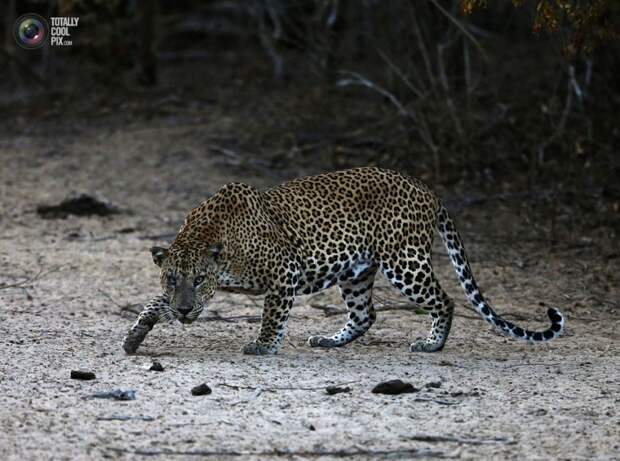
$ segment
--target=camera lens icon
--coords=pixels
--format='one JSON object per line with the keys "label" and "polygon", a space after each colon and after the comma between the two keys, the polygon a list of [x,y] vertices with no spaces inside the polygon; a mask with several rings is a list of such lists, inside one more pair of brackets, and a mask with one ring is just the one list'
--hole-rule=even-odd
{"label": "camera lens icon", "polygon": [[26,49],[36,49],[42,47],[45,43],[49,33],[49,28],[46,20],[42,17],[36,14],[26,14],[19,17],[16,21],[14,27],[14,33],[15,39],[18,45]]}

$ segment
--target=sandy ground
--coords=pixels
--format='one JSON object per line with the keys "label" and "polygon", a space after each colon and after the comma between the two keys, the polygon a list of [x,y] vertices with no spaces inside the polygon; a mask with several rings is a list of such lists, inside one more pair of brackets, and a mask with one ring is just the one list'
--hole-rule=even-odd
{"label": "sandy ground", "polygon": [[[504,459],[616,459],[620,456],[618,294],[619,259],[612,243],[593,231],[552,249],[537,237],[536,225],[524,218],[522,208],[495,203],[455,213],[482,289],[503,315],[533,328],[546,325],[544,302],[559,307],[567,317],[567,335],[548,345],[532,347],[495,334],[467,308],[448,261],[439,248],[434,264],[445,289],[457,300],[457,316],[445,351],[429,355],[408,353],[407,345],[417,337],[427,334],[429,319],[401,309],[382,312],[368,335],[340,350],[311,349],[303,343],[310,334],[335,332],[344,321],[344,315],[328,315],[314,305],[342,307],[336,290],[297,300],[282,353],[272,357],[243,356],[239,350],[257,333],[261,297],[220,294],[199,322],[184,328],[180,325],[157,325],[134,357],[124,355],[120,342],[141,304],[158,292],[157,268],[151,263],[148,246],[169,241],[188,209],[229,180],[245,180],[262,187],[279,179],[227,164],[224,156],[205,147],[203,126],[185,127],[158,123],[113,128],[84,128],[52,136],[44,131],[24,131],[0,138],[0,347],[0,457],[5,460],[56,459],[195,459],[199,457],[257,459],[407,459],[411,458]],[[43,220],[35,213],[38,203],[54,204],[77,191],[103,196],[125,211],[116,216]],[[375,384],[396,377],[412,383],[420,392],[391,396],[370,393]],[[125,402],[84,398],[113,388],[136,389],[136,400]],[[379,307],[405,301],[383,283],[376,291]],[[93,370],[96,381],[70,380],[71,369]],[[214,390],[209,396],[192,396],[189,389],[204,381]],[[323,388],[334,383],[350,387],[349,392],[329,396]],[[210,126],[210,134],[232,134],[225,120]],[[147,371],[155,358],[166,368],[163,372]]]}

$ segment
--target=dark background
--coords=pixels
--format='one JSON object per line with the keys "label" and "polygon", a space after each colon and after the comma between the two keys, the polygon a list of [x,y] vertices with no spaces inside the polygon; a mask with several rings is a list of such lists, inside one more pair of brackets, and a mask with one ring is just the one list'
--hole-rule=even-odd
{"label": "dark background", "polygon": [[[616,35],[620,6],[612,1],[572,1],[573,15],[560,11],[554,1],[494,1],[483,7],[475,1],[349,1],[154,1],[23,1],[9,0],[2,3],[3,48],[0,57],[0,129],[12,135],[42,130],[49,136],[81,127],[121,127],[128,123],[188,125],[208,123],[214,113],[235,119],[229,135],[203,153],[227,157],[232,165],[275,182],[297,175],[370,164],[403,170],[422,178],[463,206],[490,200],[517,200],[542,209],[545,215],[562,203],[575,219],[566,221],[569,226],[585,220],[591,226],[609,226],[617,231],[620,190],[618,183],[619,164],[620,48]],[[32,51],[17,48],[11,35],[14,18],[29,11],[49,16],[79,16],[80,24],[73,32],[71,47],[47,47]]]}

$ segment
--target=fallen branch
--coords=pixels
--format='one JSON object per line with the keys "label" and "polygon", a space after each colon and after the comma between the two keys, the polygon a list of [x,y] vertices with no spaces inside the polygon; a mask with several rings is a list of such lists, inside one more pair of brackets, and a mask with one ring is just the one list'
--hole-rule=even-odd
{"label": "fallen branch", "polygon": [[116,306],[120,309],[120,314],[124,312],[129,312],[136,315],[140,315],[140,310],[134,309],[137,307],[141,307],[141,304],[131,304],[129,303],[122,305],[115,300],[106,292],[104,290],[98,289],[98,292],[106,298],[110,302]]}
{"label": "fallen branch", "polygon": [[234,385],[226,383],[220,383],[216,385],[219,386],[228,387],[236,390],[241,389],[259,390],[266,392],[274,392],[284,390],[306,390],[310,391],[319,390],[324,390],[328,385],[332,385],[337,387],[341,387],[350,384],[358,383],[359,379],[354,381],[352,381],[336,384],[327,384],[319,386],[306,387],[284,386],[268,387],[250,386]]}
{"label": "fallen branch", "polygon": [[461,402],[455,401],[451,401],[439,399],[435,399],[419,397],[417,397],[412,401],[419,402],[429,402],[436,403],[441,405],[450,406],[457,405]]}
{"label": "fallen branch", "polygon": [[209,450],[185,450],[181,451],[161,449],[142,449],[132,450],[114,447],[107,448],[117,453],[133,454],[144,456],[188,456],[215,457],[219,458],[226,457],[266,457],[270,458],[279,457],[289,457],[312,458],[328,457],[343,458],[354,458],[362,456],[374,457],[383,456],[390,456],[394,457],[399,456],[409,459],[416,458],[438,458],[443,459],[454,458],[454,456],[446,454],[442,452],[425,449],[415,448],[405,448],[389,450],[376,450],[353,448],[355,449],[329,450],[283,450],[277,449],[262,451]]}
{"label": "fallen branch", "polygon": [[58,268],[53,268],[46,272],[45,273],[41,267],[38,272],[33,276],[25,279],[21,281],[7,284],[0,284],[0,289],[17,288],[23,287],[27,285],[31,284],[43,277],[52,273],[58,271]]}
{"label": "fallen branch", "polygon": [[155,420],[155,418],[150,416],[140,416],[118,415],[113,415],[111,416],[99,416],[95,419],[98,421],[127,421],[131,420],[146,421],[150,422]]}
{"label": "fallen branch", "polygon": [[212,322],[221,321],[229,323],[237,323],[241,321],[245,321],[249,323],[257,323],[261,321],[261,315],[242,315],[226,317],[223,317],[218,314],[201,318],[200,321],[205,322]]}
{"label": "fallen branch", "polygon": [[503,366],[502,368],[511,368],[525,366],[558,366],[563,364],[561,363],[518,363],[516,364],[511,364]]}
{"label": "fallen branch", "polygon": [[418,434],[407,437],[407,439],[417,441],[434,443],[435,442],[453,442],[462,444],[479,445],[500,443],[503,444],[516,444],[515,440],[502,437],[491,438],[487,439],[477,439],[463,438],[455,436],[429,435],[425,434]]}

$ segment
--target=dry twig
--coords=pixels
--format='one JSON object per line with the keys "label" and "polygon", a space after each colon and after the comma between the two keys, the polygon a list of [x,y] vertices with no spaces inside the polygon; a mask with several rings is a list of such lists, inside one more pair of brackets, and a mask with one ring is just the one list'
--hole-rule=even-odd
{"label": "dry twig", "polygon": [[350,76],[348,78],[344,78],[337,81],[336,85],[341,87],[348,86],[363,86],[372,90],[380,94],[389,100],[397,109],[401,115],[415,118],[415,115],[408,111],[405,107],[394,94],[360,74],[356,72],[344,71],[340,71],[339,73]]}
{"label": "dry twig", "polygon": [[17,282],[5,284],[0,284],[0,289],[16,288],[20,288],[31,284],[45,276],[50,274],[59,270],[58,268],[53,268],[45,272],[42,268],[39,268],[38,272],[33,276]]}
{"label": "dry twig", "polygon": [[273,392],[289,390],[307,390],[305,391],[323,390],[329,385],[340,387],[351,384],[358,383],[359,379],[354,381],[352,381],[336,384],[327,384],[319,386],[302,387],[290,386],[278,386],[272,387],[250,386],[236,385],[225,383],[220,383],[216,385],[220,386],[227,387],[238,390],[239,389],[247,389],[256,390],[260,389],[265,392]]}
{"label": "dry twig", "polygon": [[241,315],[225,317],[221,316],[218,314],[213,314],[206,317],[199,318],[201,322],[215,322],[220,321],[228,323],[237,323],[243,321],[250,323],[256,323],[261,321],[261,315]]}
{"label": "dry twig", "polygon": [[490,444],[509,444],[511,445],[517,443],[513,439],[509,439],[502,437],[498,437],[486,439],[480,439],[464,438],[456,436],[431,435],[429,434],[416,434],[408,437],[408,439],[417,441],[428,442],[453,442],[461,444],[479,445]]}
{"label": "dry twig", "polygon": [[488,61],[488,57],[483,47],[473,35],[467,30],[466,26],[453,15],[451,14],[436,1],[438,0],[430,0],[431,3],[451,22],[462,32],[465,37],[471,41],[478,50],[485,61]]}
{"label": "dry twig", "polygon": [[131,454],[145,456],[183,456],[214,457],[218,458],[227,457],[264,457],[269,459],[277,457],[298,458],[321,458],[325,457],[342,458],[374,457],[397,456],[409,459],[418,458],[438,458],[443,459],[454,458],[454,456],[449,456],[441,452],[417,448],[405,448],[389,450],[375,450],[358,448],[334,450],[282,450],[278,449],[262,451],[207,450],[189,450],[181,451],[161,449],[144,449],[132,450],[114,447],[109,447],[108,449],[117,453]]}
{"label": "dry twig", "polygon": [[142,305],[134,303],[135,304],[128,303],[124,304],[120,304],[105,291],[101,289],[98,289],[98,292],[106,298],[110,302],[114,305],[118,307],[120,311],[119,314],[121,314],[124,312],[129,312],[136,315],[140,315],[140,311],[134,308],[139,307]]}

